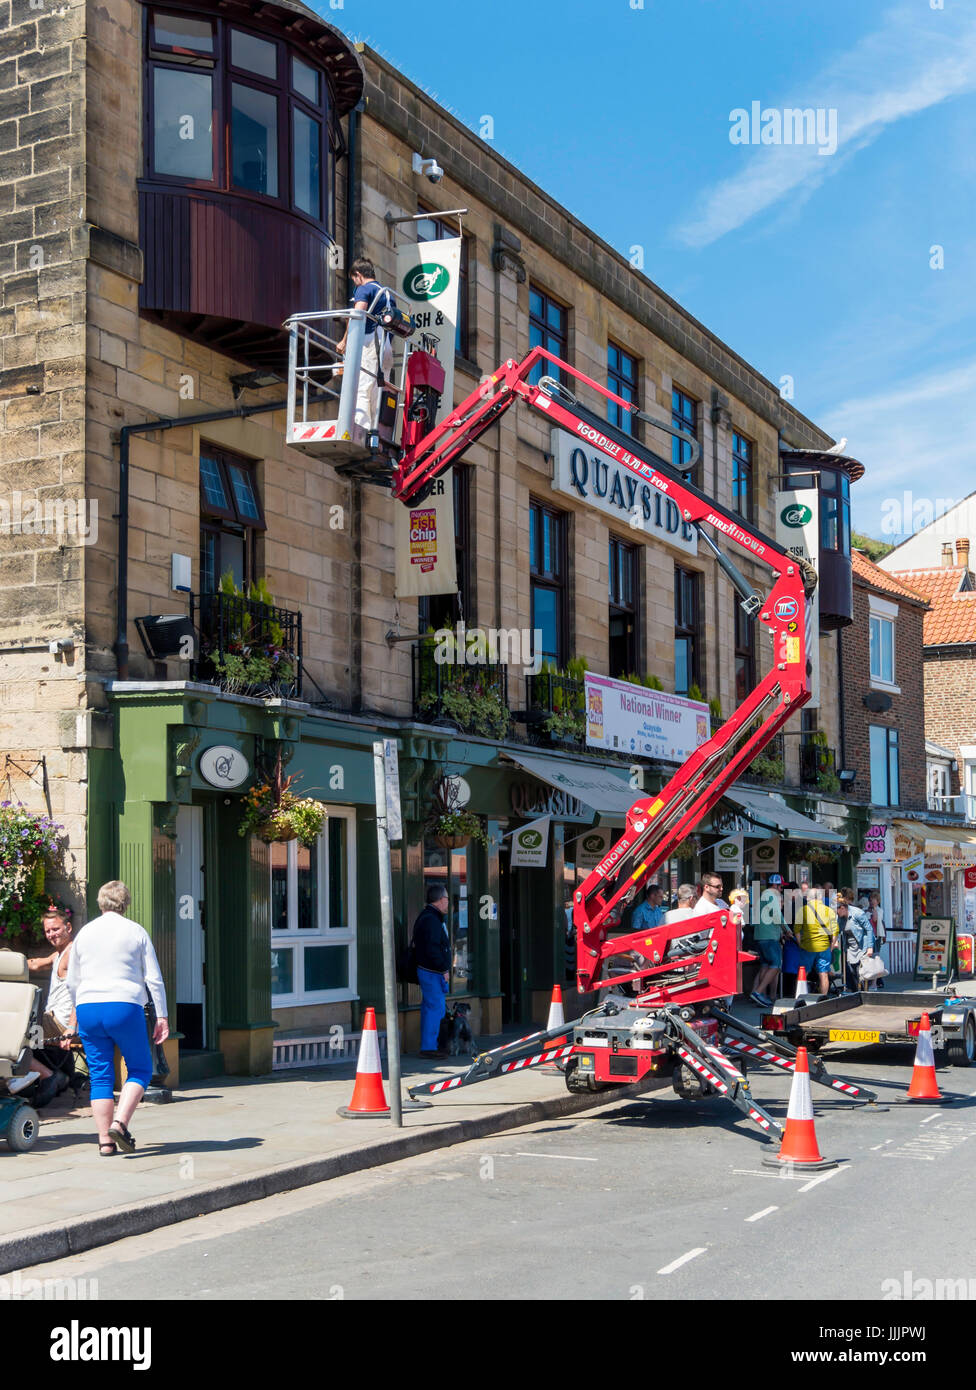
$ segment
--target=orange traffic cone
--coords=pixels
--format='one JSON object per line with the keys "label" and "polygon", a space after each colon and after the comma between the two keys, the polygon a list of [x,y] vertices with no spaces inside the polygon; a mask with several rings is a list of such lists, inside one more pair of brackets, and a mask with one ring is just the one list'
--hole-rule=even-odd
{"label": "orange traffic cone", "polygon": [[391,1113],[384,1093],[375,1011],[373,1007],[367,1007],[363,1022],[361,1041],[357,1064],[356,1077],[353,1095],[349,1107],[340,1107],[336,1113],[346,1118],[388,1117]]}
{"label": "orange traffic cone", "polygon": [[795,1000],[798,1001],[802,998],[809,995],[809,991],[805,967],[800,966],[798,970],[795,996]]}
{"label": "orange traffic cone", "polygon": [[952,1098],[942,1096],[939,1090],[935,1070],[935,1062],[931,1036],[931,1026],[928,1014],[923,1012],[920,1020],[918,1036],[918,1042],[911,1082],[905,1100],[909,1102],[928,1104],[952,1104]]}
{"label": "orange traffic cone", "polygon": [[[565,1022],[565,1018],[561,985],[556,983],[553,988],[546,1027],[546,1031],[562,1026]],[[546,1075],[561,1074],[565,1072],[565,1061],[538,1067],[539,1072]],[[544,1045],[545,1049],[555,1048],[566,1043],[568,1039],[556,1037],[548,1040]]]}
{"label": "orange traffic cone", "polygon": [[819,1151],[815,1130],[809,1073],[807,1049],[801,1046],[797,1050],[795,1068],[791,1088],[785,1130],[780,1150],[777,1156],[764,1155],[762,1162],[767,1166],[780,1168],[795,1167],[815,1171],[837,1167],[837,1161],[823,1158]]}

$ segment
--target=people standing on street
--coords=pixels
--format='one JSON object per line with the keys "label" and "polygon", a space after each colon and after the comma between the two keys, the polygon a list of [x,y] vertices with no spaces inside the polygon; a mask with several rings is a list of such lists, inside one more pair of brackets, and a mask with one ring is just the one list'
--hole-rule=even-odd
{"label": "people standing on street", "polygon": [[[377,427],[380,396],[380,375],[387,379],[392,368],[393,352],[390,335],[371,318],[366,318],[365,335],[357,392],[355,423],[368,431]],[[354,291],[351,300],[353,308],[376,315],[394,307],[392,295],[376,281],[374,265],[364,257],[352,262],[350,276]],[[349,327],[335,349],[342,356],[346,348]]]}
{"label": "people standing on street", "polygon": [[426,893],[426,905],[417,918],[413,928],[412,941],[416,957],[418,982],[422,992],[421,1015],[421,1058],[436,1059],[448,1054],[438,1050],[438,1037],[440,1025],[446,1011],[446,997],[448,993],[451,961],[449,933],[447,928],[448,894],[444,884],[436,883],[428,886]]}
{"label": "people standing on street", "polygon": [[771,879],[769,885],[760,897],[759,920],[753,924],[753,937],[762,962],[750,998],[759,1007],[769,1008],[777,995],[777,981],[783,967],[783,939],[789,933],[783,914],[782,891],[782,879],[775,882]]}
{"label": "people standing on street", "polygon": [[679,885],[676,895],[676,906],[665,914],[665,920],[668,924],[694,916],[694,904],[696,900],[696,893],[694,885],[686,883]]}
{"label": "people standing on street", "polygon": [[631,918],[631,930],[635,932],[648,930],[663,924],[666,916],[663,904],[663,889],[657,884],[652,884],[647,888],[644,900],[634,911]]}
{"label": "people standing on street", "polygon": [[[29,970],[38,973],[49,971],[51,975],[43,1019],[45,1039],[54,1041],[71,1035],[74,1010],[67,982],[67,974],[74,933],[71,911],[52,902],[43,914],[42,925],[47,942],[54,949],[51,955],[28,959]],[[87,1082],[88,1068],[83,1052],[61,1052],[54,1046],[45,1048],[42,1060],[64,1073],[76,1096]]]}
{"label": "people standing on street", "polygon": [[798,927],[797,936],[800,949],[800,962],[808,972],[816,971],[818,978],[818,992],[823,995],[828,994],[830,985],[831,953],[839,934],[839,925],[836,912],[823,901],[823,889],[811,886],[807,891],[805,904]]}
{"label": "people standing on street", "polygon": [[873,957],[875,953],[875,943],[870,918],[856,905],[854,889],[842,888],[837,895],[837,913],[846,941],[846,967],[847,987],[853,992],[870,988],[870,981],[860,982],[860,966],[863,960]]}
{"label": "people standing on street", "polygon": [[[161,1044],[169,1035],[165,989],[154,947],[143,927],[123,915],[131,902],[126,884],[116,880],[103,885],[96,898],[102,915],[87,923],[72,945],[66,978],[76,1017],[71,1028],[81,1035],[90,1072],[92,1110],[98,1132],[100,1156],[134,1152],[136,1144],[127,1127],[153,1074],[153,1062],[144,1009],[150,995],[158,1015],[152,1042]],[[114,1100],[114,1059],[117,1046],[128,1070],[116,1108]]]}
{"label": "people standing on street", "polygon": [[[870,921],[875,943],[875,951],[880,959],[887,934],[886,926],[881,907],[881,897],[879,891],[872,891],[869,895],[869,901],[868,916]],[[884,990],[883,981],[879,978],[876,983],[879,990]]]}
{"label": "people standing on street", "polygon": [[703,877],[701,884],[701,894],[694,906],[694,913],[698,915],[723,909],[728,910],[729,904],[720,897],[723,886],[721,878],[716,873],[706,873]]}

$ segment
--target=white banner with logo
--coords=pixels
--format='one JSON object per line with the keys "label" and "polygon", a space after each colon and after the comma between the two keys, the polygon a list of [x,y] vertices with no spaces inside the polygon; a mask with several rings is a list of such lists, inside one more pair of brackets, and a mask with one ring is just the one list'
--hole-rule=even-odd
{"label": "white banner with logo", "polygon": [[510,863],[512,867],[546,867],[548,855],[550,817],[546,815],[513,832],[511,839],[511,856]]}
{"label": "white banner with logo", "polygon": [[[819,572],[820,503],[818,490],[813,489],[779,491],[776,495],[776,540],[787,552],[807,561]],[[813,708],[820,704],[819,586],[807,604],[806,623],[807,658],[809,665],[809,681],[812,692],[808,707]]]}
{"label": "white banner with logo", "polygon": [[[439,421],[453,410],[455,345],[458,308],[461,238],[401,245],[397,252],[396,291],[400,307],[414,318],[420,332],[410,341],[436,355],[445,371],[445,387],[437,417]],[[457,591],[454,503],[451,471],[436,479],[430,496],[417,506],[394,505],[394,531],[396,570],[396,594],[398,598],[453,593]]]}
{"label": "white banner with logo", "polygon": [[554,428],[551,432],[551,450],[554,457],[552,489],[582,501],[631,528],[635,535],[657,540],[691,555],[697,555],[697,533],[692,525],[682,520],[677,504],[635,476],[608,453],[562,429]]}
{"label": "white banner with logo", "polygon": [[399,305],[415,320],[418,332],[410,342],[424,348],[437,357],[445,373],[445,387],[438,413],[438,420],[445,418],[454,408],[454,371],[462,242],[459,238],[403,244],[398,248],[396,287]]}
{"label": "white banner with logo", "polygon": [[714,845],[714,867],[717,872],[741,872],[744,868],[744,835],[732,835]]}
{"label": "white banner with logo", "polygon": [[594,747],[681,762],[710,737],[710,716],[707,704],[671,695],[627,682],[586,673],[587,745]]}
{"label": "white banner with logo", "polygon": [[404,506],[400,501],[393,504],[395,551],[395,591],[398,599],[456,592],[458,584],[456,558],[454,501],[452,473],[448,472],[433,481],[430,494],[421,504]]}
{"label": "white banner with logo", "polygon": [[574,862],[578,868],[589,869],[595,868],[609,852],[612,832],[609,828],[586,831],[571,845],[566,846],[566,859],[570,862]]}
{"label": "white banner with logo", "polygon": [[778,837],[764,841],[752,848],[751,855],[752,868],[754,873],[778,873],[780,869],[780,841]]}

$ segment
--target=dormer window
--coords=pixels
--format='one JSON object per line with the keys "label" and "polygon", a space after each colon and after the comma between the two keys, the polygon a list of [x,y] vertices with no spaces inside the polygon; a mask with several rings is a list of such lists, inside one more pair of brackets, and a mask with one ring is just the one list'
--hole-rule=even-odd
{"label": "dormer window", "polygon": [[263,36],[223,19],[192,16],[153,7],[148,26],[149,73],[147,164],[150,178],[231,192],[273,203],[321,224],[333,216],[332,179],[326,176],[341,140],[331,107],[329,85],[325,73],[283,39]]}

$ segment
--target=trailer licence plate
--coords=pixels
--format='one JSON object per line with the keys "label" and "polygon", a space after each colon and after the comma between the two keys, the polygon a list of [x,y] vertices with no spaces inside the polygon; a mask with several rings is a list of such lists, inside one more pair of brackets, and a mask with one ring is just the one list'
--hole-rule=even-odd
{"label": "trailer licence plate", "polygon": [[842,1042],[881,1043],[881,1033],[877,1031],[832,1029],[828,1033],[828,1040]]}

